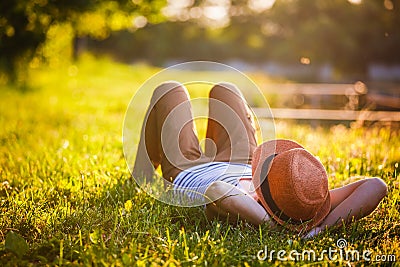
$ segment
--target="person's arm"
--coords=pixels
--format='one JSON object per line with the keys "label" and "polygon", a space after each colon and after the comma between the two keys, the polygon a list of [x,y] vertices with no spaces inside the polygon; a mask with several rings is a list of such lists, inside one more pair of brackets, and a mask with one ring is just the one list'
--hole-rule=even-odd
{"label": "person's arm", "polygon": [[316,235],[327,227],[350,221],[353,219],[359,219],[368,215],[373,212],[380,202],[387,194],[387,186],[385,182],[379,178],[373,177],[375,178],[370,178],[361,180],[336,189],[330,190],[331,204],[331,211],[320,225],[311,230],[305,237],[308,238]]}
{"label": "person's arm", "polygon": [[263,223],[269,223],[274,226],[272,221],[262,206],[246,193],[235,186],[222,181],[215,181],[207,189],[205,193],[207,197],[215,201],[206,205],[206,216],[210,219],[219,217],[221,219],[227,219],[231,222],[236,222],[238,218],[239,218],[257,226]]}

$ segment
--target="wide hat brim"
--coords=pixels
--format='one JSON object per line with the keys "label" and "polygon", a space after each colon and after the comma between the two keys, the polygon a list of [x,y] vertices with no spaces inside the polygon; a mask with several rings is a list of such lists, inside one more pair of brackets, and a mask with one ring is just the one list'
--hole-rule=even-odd
{"label": "wide hat brim", "polygon": [[[329,191],[327,188],[327,177],[326,172],[321,163],[313,156],[308,152],[299,144],[290,140],[277,139],[279,140],[272,140],[264,143],[257,147],[253,154],[252,163],[252,170],[254,187],[256,188],[256,193],[262,205],[270,216],[279,224],[296,231],[306,231],[320,224],[330,211],[331,207]],[[320,164],[319,169],[324,172],[321,178],[321,182],[326,186],[326,194],[323,201],[320,206],[317,207],[317,211],[312,218],[300,222],[297,220],[288,220],[281,214],[276,214],[276,208],[271,205],[271,201],[267,201],[267,199],[271,200],[274,196],[270,196],[273,194],[264,195],[263,192],[262,187],[266,181],[267,177],[261,177],[262,169],[266,160],[271,160],[268,172],[272,169],[274,163],[272,158],[277,155],[284,154],[287,152],[295,151],[298,150],[304,150],[297,152],[307,153],[309,158],[317,164]],[[265,175],[265,169],[262,175],[263,176]],[[326,181],[322,180],[326,178]]]}

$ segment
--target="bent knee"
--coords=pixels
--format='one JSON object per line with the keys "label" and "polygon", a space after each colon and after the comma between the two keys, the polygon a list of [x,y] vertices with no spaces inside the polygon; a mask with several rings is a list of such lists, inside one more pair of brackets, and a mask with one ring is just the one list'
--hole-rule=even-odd
{"label": "bent knee", "polygon": [[154,91],[152,97],[152,103],[156,103],[159,100],[165,95],[173,91],[179,91],[183,92],[187,94],[187,90],[184,85],[176,81],[168,81],[161,83]]}
{"label": "bent knee", "polygon": [[227,82],[220,82],[216,84],[215,84],[211,90],[208,97],[218,99],[222,98],[227,95],[226,94],[227,90],[229,93],[229,91],[235,94],[240,97],[243,97],[241,92],[235,84]]}

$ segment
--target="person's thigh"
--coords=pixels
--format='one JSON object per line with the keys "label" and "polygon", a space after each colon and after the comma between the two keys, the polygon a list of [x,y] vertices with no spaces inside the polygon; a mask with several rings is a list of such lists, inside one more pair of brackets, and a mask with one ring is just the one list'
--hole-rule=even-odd
{"label": "person's thigh", "polygon": [[155,167],[160,163],[164,179],[172,181],[182,170],[198,164],[198,160],[203,158],[202,154],[199,148],[199,142],[195,130],[193,119],[192,108],[189,100],[189,96],[186,88],[181,83],[170,81],[172,82],[166,82],[157,87],[153,93],[149,108],[143,126],[145,130],[142,133],[141,139],[144,139],[146,148],[147,155]]}
{"label": "person's thigh", "polygon": [[240,91],[235,85],[228,83],[219,83],[212,88],[209,95],[209,114],[207,131],[206,136],[206,147],[205,152],[207,156],[214,157],[214,161],[232,162],[241,163],[251,163],[251,157],[257,145],[256,141],[254,121],[252,114]]}

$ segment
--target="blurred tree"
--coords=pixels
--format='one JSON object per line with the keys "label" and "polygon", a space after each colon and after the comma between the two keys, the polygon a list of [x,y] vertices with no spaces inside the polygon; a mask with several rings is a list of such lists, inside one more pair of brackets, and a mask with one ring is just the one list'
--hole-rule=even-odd
{"label": "blurred tree", "polygon": [[[299,63],[330,63],[339,71],[360,78],[365,78],[369,64],[377,62],[400,63],[400,26],[400,1],[384,0],[375,1],[317,0],[277,0],[271,8],[260,11],[249,10],[241,16],[232,17],[232,24],[240,34],[242,39],[250,35],[259,35],[263,45],[261,60],[275,60],[280,62]],[[301,62],[302,59],[308,60]]]}
{"label": "blurred tree", "polygon": [[163,19],[159,10],[165,5],[165,0],[116,0],[112,1],[100,0],[57,0],[53,1],[43,0],[19,0],[15,1],[0,1],[0,60],[1,80],[7,79],[12,82],[17,82],[23,75],[18,76],[18,71],[23,71],[38,49],[45,41],[48,30],[53,26],[62,23],[66,23],[71,25],[73,30],[72,35],[79,36],[89,35],[95,38],[105,38],[109,35],[110,31],[133,27],[142,27],[148,22],[158,22]]}
{"label": "blurred tree", "polygon": [[[310,67],[327,63],[334,67],[336,73],[356,79],[364,79],[368,65],[372,63],[400,63],[400,26],[400,0],[357,1],[353,0],[168,0],[60,0],[56,1],[40,0],[19,0],[0,2],[0,66],[14,81],[17,67],[23,62],[27,62],[43,43],[52,34],[53,41],[61,39],[59,35],[53,34],[57,30],[72,37],[63,39],[74,43],[74,55],[87,44],[92,49],[105,52],[125,61],[144,59],[156,64],[161,64],[168,60],[218,60],[237,59],[254,63],[281,62],[291,65],[310,65]],[[62,24],[68,24],[68,29],[63,31]],[[56,50],[48,48],[49,53]]]}
{"label": "blurred tree", "polygon": [[357,1],[353,0],[225,0],[182,0],[180,1],[169,1],[163,12],[169,21],[159,24],[146,27],[133,32],[114,32],[104,43],[90,42],[91,47],[97,50],[106,50],[118,58],[129,62],[133,60],[144,59],[154,64],[161,64],[168,60],[218,60],[239,59],[243,61],[255,63],[278,62],[292,66],[311,67],[326,64],[332,65],[339,79],[364,79],[370,63],[400,63],[400,26],[400,0]]}

